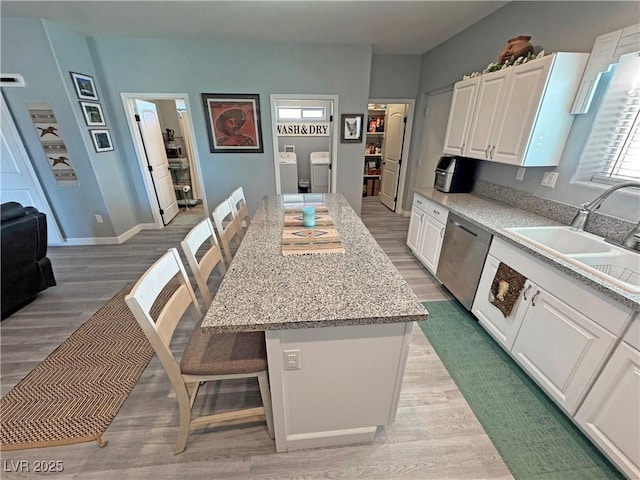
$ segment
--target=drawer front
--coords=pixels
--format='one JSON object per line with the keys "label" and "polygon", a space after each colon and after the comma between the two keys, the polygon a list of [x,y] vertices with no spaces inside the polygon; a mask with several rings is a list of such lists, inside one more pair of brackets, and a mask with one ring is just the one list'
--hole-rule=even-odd
{"label": "drawer front", "polygon": [[412,207],[414,209],[418,209],[424,212],[427,208],[427,204],[432,202],[428,202],[426,198],[416,193],[415,192]]}
{"label": "drawer front", "polygon": [[448,213],[447,209],[431,201],[426,200],[425,212],[430,216],[442,224],[446,224]]}

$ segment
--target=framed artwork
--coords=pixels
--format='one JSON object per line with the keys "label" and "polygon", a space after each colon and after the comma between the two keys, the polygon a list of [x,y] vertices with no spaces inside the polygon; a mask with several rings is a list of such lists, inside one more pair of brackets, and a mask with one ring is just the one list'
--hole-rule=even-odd
{"label": "framed artwork", "polygon": [[80,103],[85,120],[88,126],[102,126],[106,125],[100,103],[86,102],[80,102]]}
{"label": "framed artwork", "polygon": [[211,153],[263,153],[263,148],[258,94],[213,94],[203,93],[202,98],[209,138],[210,148]]}
{"label": "framed artwork", "polygon": [[363,128],[364,114],[341,114],[341,143],[361,143],[363,139]]}
{"label": "framed artwork", "polygon": [[97,92],[93,78],[91,76],[78,73],[74,72],[70,72],[71,77],[76,91],[79,99],[98,101],[98,97]]}
{"label": "framed artwork", "polygon": [[108,129],[93,129],[89,130],[95,149],[97,153],[114,150],[110,134]]}

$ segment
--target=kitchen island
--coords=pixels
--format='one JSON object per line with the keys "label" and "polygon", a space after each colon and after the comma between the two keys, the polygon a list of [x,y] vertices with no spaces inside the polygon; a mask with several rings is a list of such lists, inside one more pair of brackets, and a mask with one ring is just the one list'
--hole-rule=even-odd
{"label": "kitchen island", "polygon": [[[277,451],[282,452],[303,448],[373,441],[378,426],[393,424],[409,347],[412,322],[427,319],[427,312],[343,196],[339,194],[304,194],[266,197],[258,209],[205,317],[203,327],[218,332],[265,331]],[[305,205],[326,206],[345,252],[284,256],[281,248],[285,209]]]}

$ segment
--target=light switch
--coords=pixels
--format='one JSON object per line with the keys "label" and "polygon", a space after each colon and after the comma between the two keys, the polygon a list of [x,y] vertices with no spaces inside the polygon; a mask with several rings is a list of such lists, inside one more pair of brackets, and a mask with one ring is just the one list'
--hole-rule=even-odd
{"label": "light switch", "polygon": [[545,172],[542,180],[541,185],[544,186],[551,188],[554,188],[559,174],[556,172]]}

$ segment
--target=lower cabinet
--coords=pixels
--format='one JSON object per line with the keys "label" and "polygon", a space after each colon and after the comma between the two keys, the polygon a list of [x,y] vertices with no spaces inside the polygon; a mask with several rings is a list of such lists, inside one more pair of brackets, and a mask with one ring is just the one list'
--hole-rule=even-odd
{"label": "lower cabinet", "polygon": [[605,329],[584,315],[541,288],[536,286],[532,291],[522,322],[511,351],[513,357],[542,387],[555,401],[569,413],[574,414],[578,404],[595,378],[597,371],[603,364],[608,353],[612,350],[616,337]]}
{"label": "lower cabinet", "polygon": [[636,318],[624,339],[616,348],[576,415],[575,419],[587,434],[628,477],[635,479],[640,478],[640,352],[638,344],[640,340],[640,318]]}
{"label": "lower cabinet", "polygon": [[411,249],[423,265],[434,275],[436,274],[441,249],[443,240],[445,227],[448,214],[448,210],[430,201],[418,194],[414,194],[414,200],[410,217],[410,221],[407,240],[407,244]]}
{"label": "lower cabinet", "polygon": [[[563,410],[579,424],[583,430],[619,468],[631,478],[640,478],[640,315],[630,309],[530,256],[499,238],[494,236],[471,311],[487,331]],[[507,317],[488,300],[488,293],[501,261],[528,278],[511,312]]]}

